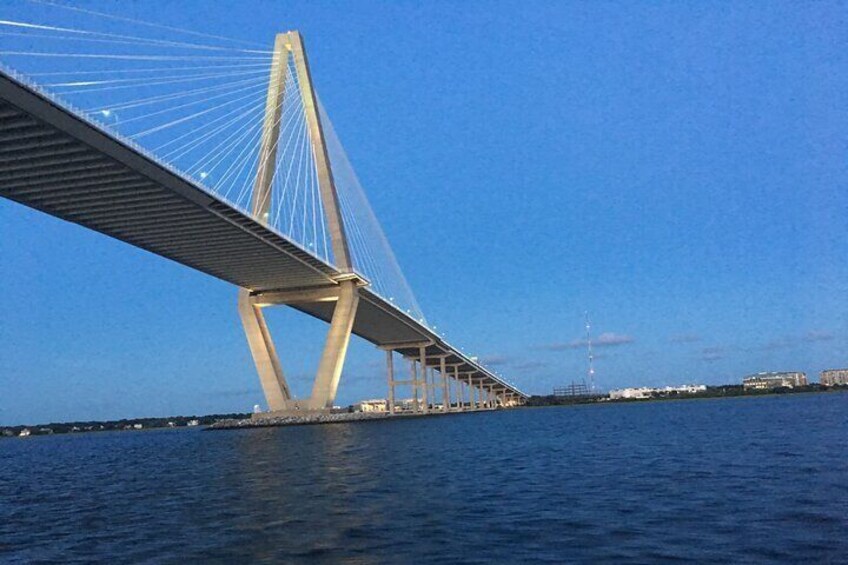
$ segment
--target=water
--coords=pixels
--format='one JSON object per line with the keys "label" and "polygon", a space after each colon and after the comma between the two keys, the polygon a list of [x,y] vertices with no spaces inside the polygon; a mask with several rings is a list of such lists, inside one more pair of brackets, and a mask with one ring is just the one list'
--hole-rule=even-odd
{"label": "water", "polygon": [[89,434],[0,440],[0,561],[205,562],[448,563],[533,562],[657,562],[686,559],[704,563],[785,561],[848,562],[848,394],[828,394],[531,409],[436,418],[309,427],[209,432],[182,430]]}

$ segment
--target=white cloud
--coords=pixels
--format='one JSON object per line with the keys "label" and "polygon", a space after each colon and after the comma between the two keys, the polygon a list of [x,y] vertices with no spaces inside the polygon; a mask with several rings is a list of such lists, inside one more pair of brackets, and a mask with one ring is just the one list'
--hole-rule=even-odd
{"label": "white cloud", "polygon": [[[628,335],[618,334],[611,332],[606,332],[601,334],[596,338],[591,341],[593,347],[610,347],[623,345],[632,343],[636,340]],[[588,340],[575,340],[567,343],[554,343],[541,346],[541,349],[553,351],[559,351],[588,348]]]}

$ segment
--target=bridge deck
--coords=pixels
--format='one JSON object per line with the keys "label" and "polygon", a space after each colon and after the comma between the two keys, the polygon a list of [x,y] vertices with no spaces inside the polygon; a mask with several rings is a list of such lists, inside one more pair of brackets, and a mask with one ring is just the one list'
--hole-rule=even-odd
{"label": "bridge deck", "polygon": [[[331,286],[340,272],[223,200],[101,128],[12,77],[0,72],[0,196],[99,232],[254,292]],[[417,348],[400,344],[429,341],[428,355],[447,355],[448,362],[498,388],[523,394],[461,353],[421,323],[394,307],[366,287],[361,290],[362,298],[352,332],[378,346],[389,346],[407,356],[417,356]],[[296,304],[295,308],[326,321],[331,320],[333,303]]]}

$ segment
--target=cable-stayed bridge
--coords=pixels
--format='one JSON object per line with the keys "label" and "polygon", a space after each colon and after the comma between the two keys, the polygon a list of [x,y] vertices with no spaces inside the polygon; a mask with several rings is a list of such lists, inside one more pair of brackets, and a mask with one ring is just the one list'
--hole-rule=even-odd
{"label": "cable-stayed bridge", "polygon": [[[525,401],[525,394],[444,339],[427,323],[316,92],[302,38],[296,31],[277,35],[272,51],[240,45],[209,34],[178,30],[193,37],[190,41],[165,39],[156,34],[135,35],[11,19],[0,21],[0,192],[0,196],[97,231],[239,286],[238,308],[270,412],[325,410],[333,405],[352,333],[386,350],[389,405],[393,409],[397,386],[410,388],[418,412],[511,405]],[[298,399],[292,395],[262,309],[284,304],[330,324],[310,397]],[[122,20],[160,32],[175,28],[38,0],[81,16]],[[409,364],[409,378],[398,379],[394,364],[398,355]],[[37,38],[36,42],[20,45],[13,40]],[[27,68],[26,76],[13,69]]]}

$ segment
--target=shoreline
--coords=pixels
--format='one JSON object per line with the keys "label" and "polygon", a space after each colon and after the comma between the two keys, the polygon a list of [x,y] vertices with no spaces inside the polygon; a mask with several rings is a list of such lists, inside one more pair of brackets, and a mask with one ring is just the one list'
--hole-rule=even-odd
{"label": "shoreline", "polygon": [[[305,416],[296,416],[260,419],[254,419],[250,413],[218,414],[203,416],[183,416],[167,418],[143,418],[101,421],[71,422],[28,425],[0,426],[0,442],[4,439],[25,439],[57,435],[86,435],[94,433],[122,432],[135,433],[159,430],[187,430],[212,431],[228,429],[240,429],[367,422],[489,412],[505,410],[505,408],[444,412],[436,411],[425,414],[415,413],[399,413],[391,416],[385,413],[338,412]],[[18,434],[25,429],[30,431],[30,435],[22,437]],[[143,424],[139,429],[133,426],[137,423]],[[194,419],[198,424],[187,424]],[[169,422],[176,422],[173,426]]]}
{"label": "shoreline", "polygon": [[525,407],[530,408],[537,408],[563,406],[580,406],[663,402],[681,400],[706,400],[746,398],[783,397],[790,396],[835,393],[848,393],[848,386],[838,386],[822,387],[818,385],[813,385],[796,390],[777,390],[771,391],[737,392],[726,394],[720,394],[707,392],[696,394],[679,394],[664,396],[653,396],[649,398],[630,398],[610,399],[606,397],[589,398],[571,397],[555,397],[551,395],[541,396],[532,396]]}
{"label": "shoreline", "polygon": [[[99,421],[54,422],[47,424],[0,426],[0,439],[26,439],[18,436],[23,429],[31,430],[30,438],[52,435],[75,435],[106,432],[138,432],[156,430],[179,429],[196,427],[201,430],[249,429],[258,428],[366,422],[450,415],[471,414],[482,412],[495,412],[508,409],[491,409],[444,412],[432,412],[427,414],[403,413],[390,416],[385,413],[340,412],[302,417],[275,418],[254,420],[250,413],[215,414],[203,416],[176,416],[168,418],[141,418]],[[639,404],[660,402],[746,398],[757,398],[834,393],[848,393],[848,386],[821,387],[817,384],[797,390],[742,392],[735,389],[730,393],[716,393],[722,387],[714,387],[713,392],[683,395],[661,396],[639,399],[610,399],[606,396],[593,398],[541,396],[531,396],[527,404],[516,408],[534,408],[628,404]],[[134,428],[134,424],[141,424],[142,428]],[[188,423],[193,420],[198,422],[192,426]]]}

